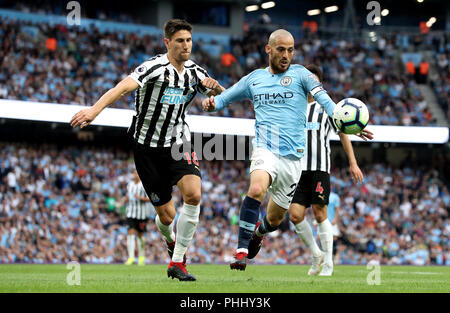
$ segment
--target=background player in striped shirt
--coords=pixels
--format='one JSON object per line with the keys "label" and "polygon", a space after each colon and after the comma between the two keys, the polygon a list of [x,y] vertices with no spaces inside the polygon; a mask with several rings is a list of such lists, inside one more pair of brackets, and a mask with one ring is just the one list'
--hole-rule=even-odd
{"label": "background player in striped shirt", "polygon": [[139,255],[138,264],[141,265],[145,265],[145,239],[144,235],[150,211],[150,200],[147,195],[138,174],[136,170],[133,173],[133,180],[128,183],[126,200],[127,204],[126,209],[126,214],[128,227],[127,244],[128,258],[125,264],[130,265],[136,261],[135,256],[135,251],[136,233],[138,238],[138,257]]}
{"label": "background player in striped shirt", "polygon": [[[330,144],[329,140],[331,131],[337,132],[349,161],[349,168],[352,179],[356,182],[363,182],[363,174],[358,166],[353,150],[351,142],[347,135],[338,131],[329,115],[321,109],[312,96],[308,94],[307,124],[306,131],[307,142],[306,155],[302,162],[302,174],[289,209],[290,219],[295,226],[296,232],[310,250],[312,254],[312,265],[308,272],[309,275],[315,275],[320,272],[319,276],[331,276],[333,272],[333,227],[327,216],[327,206],[329,202],[330,192]],[[311,204],[318,226],[318,231],[323,253],[319,248],[315,240],[309,223],[304,219],[305,211]],[[309,65],[305,67],[315,75],[322,82],[322,72],[316,65]],[[359,136],[365,140],[374,138],[370,131],[366,130]],[[334,193],[331,211],[333,210],[337,195]],[[320,265],[323,261],[322,271],[320,271]]]}
{"label": "background player in striped shirt", "polygon": [[[92,108],[79,111],[71,120],[72,127],[89,125],[102,110],[128,92],[136,90],[135,109],[136,113],[129,130],[134,139],[133,148],[135,165],[147,193],[157,212],[156,223],[161,233],[165,238],[171,260],[167,272],[169,277],[192,282],[197,279],[186,271],[185,253],[193,237],[199,220],[201,191],[201,177],[199,165],[191,140],[189,128],[185,120],[186,113],[197,93],[209,96],[220,94],[224,89],[202,68],[189,59],[192,48],[192,26],[186,21],[176,19],[167,21],[164,27],[164,40],[167,50],[166,54],[155,56],[137,67],[135,71],[103,95]],[[184,203],[178,218],[176,240],[173,230],[176,212],[172,196],[172,185],[177,185],[182,194]],[[172,150],[176,151],[181,146],[190,148],[189,152],[181,153],[182,158],[175,158]]]}
{"label": "background player in striped shirt", "polygon": [[[241,207],[240,214],[238,247],[234,256],[234,260],[230,265],[231,269],[245,270],[247,259],[256,256],[260,245],[251,243],[253,233],[257,234],[258,239],[266,233],[276,230],[283,220],[293,196],[301,174],[301,159],[304,154],[305,145],[304,130],[306,123],[307,95],[309,92],[331,116],[336,105],[327,94],[322,85],[311,72],[301,65],[291,63],[294,53],[294,38],[287,30],[279,29],[272,33],[266,46],[266,52],[269,56],[269,66],[264,69],[258,69],[245,76],[237,83],[218,96],[203,100],[203,106],[206,111],[220,110],[230,103],[249,97],[253,103],[256,118],[255,125],[255,136],[253,143],[252,162],[250,168],[250,184],[248,192]],[[268,190],[270,194],[267,212],[262,221],[258,223],[261,202]]]}

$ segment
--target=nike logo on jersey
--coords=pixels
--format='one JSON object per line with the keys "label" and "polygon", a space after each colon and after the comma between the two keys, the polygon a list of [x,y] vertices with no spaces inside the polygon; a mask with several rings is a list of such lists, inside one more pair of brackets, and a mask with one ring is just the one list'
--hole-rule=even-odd
{"label": "nike logo on jersey", "polygon": [[262,84],[260,82],[258,83],[253,83],[252,86],[257,86],[255,85]]}
{"label": "nike logo on jersey", "polygon": [[322,195],[318,195],[318,197],[322,199],[323,202],[324,200],[324,196]]}

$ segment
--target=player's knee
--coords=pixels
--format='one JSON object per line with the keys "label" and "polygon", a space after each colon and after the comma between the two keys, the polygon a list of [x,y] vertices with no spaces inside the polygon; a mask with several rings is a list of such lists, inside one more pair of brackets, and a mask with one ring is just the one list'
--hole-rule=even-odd
{"label": "player's knee", "polygon": [[289,217],[291,222],[295,225],[300,223],[304,220],[304,216],[298,213],[291,213],[290,211]]}
{"label": "player's knee", "polygon": [[183,195],[183,199],[185,203],[192,205],[197,205],[200,203],[201,197],[201,191],[199,190],[191,189],[193,190],[189,190]]}
{"label": "player's knee", "polygon": [[248,194],[248,196],[254,199],[259,199],[264,197],[265,192],[264,188],[261,185],[257,184],[252,184],[249,189]]}
{"label": "player's knee", "polygon": [[313,205],[313,209],[316,221],[319,223],[323,222],[327,217],[326,211],[324,205]]}
{"label": "player's knee", "polygon": [[174,218],[174,217],[169,214],[162,214],[160,215],[159,216],[160,222],[165,225],[169,225],[173,222]]}
{"label": "player's knee", "polygon": [[160,209],[158,213],[158,217],[160,222],[163,224],[167,226],[171,224],[172,223],[174,219],[176,214],[175,210],[172,211],[167,209],[163,210]]}

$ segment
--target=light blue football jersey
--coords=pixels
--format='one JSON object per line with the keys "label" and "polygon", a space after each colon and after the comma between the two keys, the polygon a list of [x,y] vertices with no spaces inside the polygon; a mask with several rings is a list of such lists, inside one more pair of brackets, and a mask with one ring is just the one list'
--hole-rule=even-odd
{"label": "light blue football jersey", "polygon": [[329,221],[332,222],[335,216],[336,212],[336,207],[340,207],[340,199],[338,195],[336,193],[332,192],[331,191],[329,198],[329,203],[327,209],[327,216]]}
{"label": "light blue football jersey", "polygon": [[285,72],[277,74],[270,73],[269,68],[258,69],[243,77],[239,82],[215,97],[216,111],[221,109],[233,102],[248,98],[253,102],[255,113],[255,137],[253,141],[254,147],[265,147],[274,153],[284,156],[293,156],[300,159],[304,154],[305,146],[305,136],[307,101],[307,96],[309,92],[315,99],[331,117],[333,113],[335,104],[325,91],[315,75],[301,65],[293,64]]}

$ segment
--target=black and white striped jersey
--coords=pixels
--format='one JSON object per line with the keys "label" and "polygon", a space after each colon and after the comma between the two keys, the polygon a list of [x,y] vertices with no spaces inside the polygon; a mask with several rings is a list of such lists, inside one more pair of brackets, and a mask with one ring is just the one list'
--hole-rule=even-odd
{"label": "black and white striped jersey", "polygon": [[136,90],[135,101],[135,116],[129,130],[133,135],[136,142],[152,147],[169,147],[174,143],[181,144],[183,136],[189,141],[190,139],[190,131],[185,119],[186,113],[198,92],[206,95],[210,90],[202,86],[201,82],[204,78],[209,77],[208,72],[190,60],[185,62],[183,71],[181,75],[169,61],[166,53],[154,57],[146,61],[136,68],[129,76],[137,82],[140,87]]}
{"label": "black and white striped jersey", "polygon": [[307,115],[306,132],[306,152],[302,162],[302,171],[321,171],[330,173],[330,156],[331,152],[330,147],[330,133],[332,129],[337,134],[337,129],[332,121],[332,120],[318,103],[314,101],[315,102],[308,103],[306,117]]}
{"label": "black and white striped jersey", "polygon": [[150,202],[146,202],[136,198],[136,194],[137,196],[149,198],[148,197],[143,186],[142,181],[136,184],[133,180],[127,184],[127,190],[128,202],[126,208],[126,218],[133,218],[143,220],[149,217],[150,213]]}

